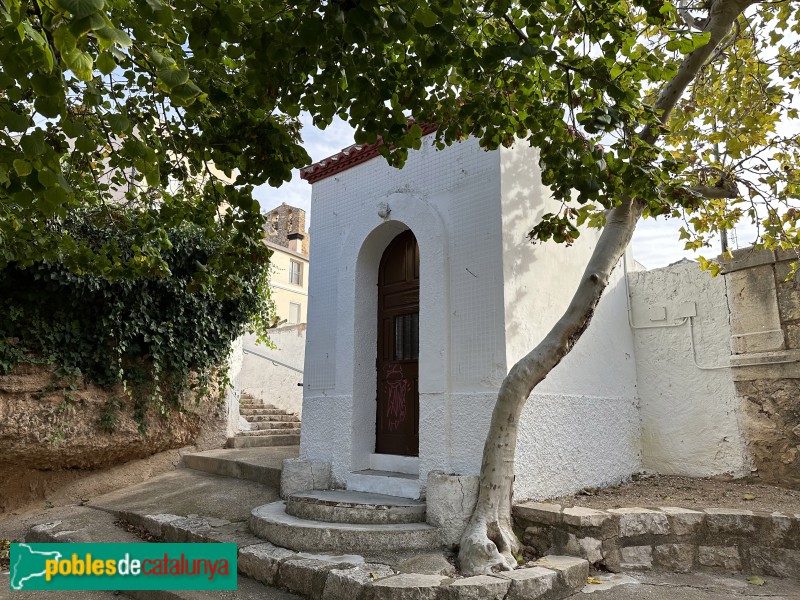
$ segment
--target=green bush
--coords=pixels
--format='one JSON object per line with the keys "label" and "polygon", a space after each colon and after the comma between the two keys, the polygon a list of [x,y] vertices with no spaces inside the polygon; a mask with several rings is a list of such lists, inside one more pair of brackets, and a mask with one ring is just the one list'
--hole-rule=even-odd
{"label": "green bush", "polygon": [[[122,383],[134,401],[133,412],[142,426],[149,405],[156,405],[162,414],[177,406],[190,390],[202,397],[213,375],[225,380],[225,367],[232,342],[247,329],[262,333],[273,316],[267,277],[270,252],[262,242],[241,250],[236,274],[213,272],[221,254],[236,255],[235,240],[225,239],[219,228],[184,225],[171,229],[159,252],[168,269],[168,275],[110,277],[76,272],[60,262],[40,262],[25,268],[12,264],[0,272],[0,375],[7,373],[21,361],[59,364],[59,374],[74,374],[106,388]],[[113,249],[114,260],[125,260],[140,250],[126,232],[138,229],[147,213],[105,209],[77,212],[58,224],[62,234],[95,249]],[[104,426],[108,429],[115,419],[108,417]]]}

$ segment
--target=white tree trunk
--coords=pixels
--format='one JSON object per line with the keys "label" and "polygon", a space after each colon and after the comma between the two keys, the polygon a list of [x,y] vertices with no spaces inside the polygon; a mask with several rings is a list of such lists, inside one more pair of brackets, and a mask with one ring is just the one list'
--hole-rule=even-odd
{"label": "white tree trunk", "polygon": [[630,242],[637,221],[642,213],[643,205],[634,201],[626,201],[607,213],[607,222],[577,290],[566,312],[539,345],[514,365],[502,383],[493,412],[489,433],[484,447],[478,499],[475,510],[461,540],[459,559],[461,571],[466,574],[482,574],[490,572],[494,566],[507,571],[516,568],[517,562],[513,555],[520,546],[511,526],[511,499],[514,476],[514,460],[520,414],[531,392],[571,349],[588,326],[613,270]]}
{"label": "white tree trunk", "polygon": [[[508,571],[517,567],[517,561],[513,555],[521,546],[512,529],[511,503],[513,490],[515,449],[521,412],[534,387],[539,384],[572,348],[589,325],[597,305],[615,267],[630,242],[645,205],[635,199],[624,198],[622,202],[607,213],[606,224],[576,292],[567,310],[541,343],[513,366],[501,385],[484,448],[477,504],[460,542],[459,565],[463,574],[470,575],[486,574],[497,568]],[[704,29],[711,33],[709,42],[686,56],[673,79],[663,86],[655,105],[662,123],[666,122],[675,104],[731,28],[736,19],[753,0],[717,0],[711,5]],[[658,135],[649,125],[639,135],[647,143],[653,143]]]}

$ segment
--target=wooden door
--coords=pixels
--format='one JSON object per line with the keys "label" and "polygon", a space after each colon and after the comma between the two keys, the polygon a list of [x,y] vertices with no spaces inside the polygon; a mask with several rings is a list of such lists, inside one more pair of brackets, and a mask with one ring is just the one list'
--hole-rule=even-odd
{"label": "wooden door", "polygon": [[419,443],[419,404],[418,381],[419,329],[419,249],[412,231],[406,231],[395,238],[385,250],[380,263],[378,283],[378,314],[377,389],[376,453],[417,456]]}

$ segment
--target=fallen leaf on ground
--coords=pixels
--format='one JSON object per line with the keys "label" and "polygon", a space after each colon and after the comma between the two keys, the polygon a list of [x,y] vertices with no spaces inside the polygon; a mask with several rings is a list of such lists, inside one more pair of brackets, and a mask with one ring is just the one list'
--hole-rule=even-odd
{"label": "fallen leaf on ground", "polygon": [[764,579],[758,576],[751,576],[747,578],[747,582],[752,585],[761,586],[765,585],[765,583],[766,583]]}
{"label": "fallen leaf on ground", "polygon": [[587,583],[590,584],[601,584],[605,583],[605,582],[598,578],[591,576],[590,575],[587,579]]}

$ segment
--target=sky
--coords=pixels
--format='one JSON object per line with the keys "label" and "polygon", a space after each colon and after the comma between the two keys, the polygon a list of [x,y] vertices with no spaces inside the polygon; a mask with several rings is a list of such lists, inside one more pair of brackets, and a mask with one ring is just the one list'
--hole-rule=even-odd
{"label": "sky", "polygon": [[[719,247],[707,248],[699,253],[683,251],[684,242],[679,240],[679,229],[683,222],[673,219],[643,219],[638,225],[633,240],[633,251],[635,259],[649,269],[663,267],[685,258],[696,260],[700,254],[708,258],[716,257],[720,252]],[[307,116],[302,117],[304,125],[303,132],[304,146],[314,162],[331,156],[354,143],[352,128],[346,123],[338,119],[323,132],[313,126]],[[306,210],[309,229],[313,235],[313,216],[310,211],[311,185],[299,178],[299,172],[294,171],[291,182],[285,183],[278,189],[265,185],[256,189],[255,196],[261,203],[262,211],[266,212],[285,202],[290,205]],[[741,227],[739,231],[731,235],[731,248],[750,245],[755,237],[751,228]]]}

